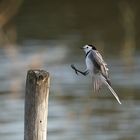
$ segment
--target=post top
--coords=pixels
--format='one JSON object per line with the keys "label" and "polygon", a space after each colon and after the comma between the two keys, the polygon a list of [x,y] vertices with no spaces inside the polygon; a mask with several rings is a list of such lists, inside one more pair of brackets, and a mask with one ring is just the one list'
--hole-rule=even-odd
{"label": "post top", "polygon": [[27,71],[28,75],[32,76],[30,75],[34,75],[37,79],[38,80],[43,80],[47,78],[49,78],[49,72],[48,72],[44,70],[36,69],[34,70],[30,69],[32,70],[28,70],[28,73]]}

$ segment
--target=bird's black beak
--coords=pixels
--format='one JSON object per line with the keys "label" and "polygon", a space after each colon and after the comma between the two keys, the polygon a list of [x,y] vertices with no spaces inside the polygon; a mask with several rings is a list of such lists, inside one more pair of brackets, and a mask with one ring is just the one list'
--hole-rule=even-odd
{"label": "bird's black beak", "polygon": [[85,49],[82,47],[80,47],[80,49]]}

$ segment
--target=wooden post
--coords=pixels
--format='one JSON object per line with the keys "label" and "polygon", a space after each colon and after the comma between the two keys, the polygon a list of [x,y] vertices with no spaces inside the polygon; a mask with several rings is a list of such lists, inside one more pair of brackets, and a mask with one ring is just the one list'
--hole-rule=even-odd
{"label": "wooden post", "polygon": [[25,104],[25,108],[24,133],[24,140],[46,140],[47,138],[47,125],[48,107],[48,101],[50,82],[50,78],[49,73],[43,70],[29,70],[27,74],[26,85]]}

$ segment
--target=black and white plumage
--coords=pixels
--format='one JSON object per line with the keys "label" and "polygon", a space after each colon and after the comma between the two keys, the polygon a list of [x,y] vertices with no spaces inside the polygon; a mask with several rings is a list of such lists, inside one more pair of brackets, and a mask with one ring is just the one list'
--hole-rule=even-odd
{"label": "black and white plumage", "polygon": [[119,103],[120,105],[121,103],[118,96],[115,92],[111,86],[111,83],[109,78],[107,65],[103,59],[101,55],[97,50],[95,46],[91,45],[85,45],[85,46],[81,48],[85,51],[86,55],[85,61],[86,63],[86,67],[87,67],[85,71],[83,72],[79,70],[73,65],[70,66],[75,70],[76,74],[81,73],[81,74],[86,76],[89,73],[92,78],[94,90],[94,92],[100,91],[99,90],[104,83],[107,86],[111,92],[115,97]]}

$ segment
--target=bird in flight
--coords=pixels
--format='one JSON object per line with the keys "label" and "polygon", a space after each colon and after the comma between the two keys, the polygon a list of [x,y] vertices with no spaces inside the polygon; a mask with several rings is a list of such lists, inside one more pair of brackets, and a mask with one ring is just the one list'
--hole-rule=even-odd
{"label": "bird in flight", "polygon": [[75,72],[78,76],[78,73],[80,73],[85,76],[88,74],[92,77],[94,92],[98,92],[101,87],[103,84],[107,86],[111,92],[117,100],[120,105],[121,103],[118,96],[111,86],[111,83],[109,78],[107,64],[103,59],[101,55],[98,51],[94,45],[85,45],[85,46],[80,49],[83,49],[84,50],[86,55],[85,58],[86,66],[86,70],[84,71],[79,70],[73,65],[71,65],[72,69],[74,69]]}

